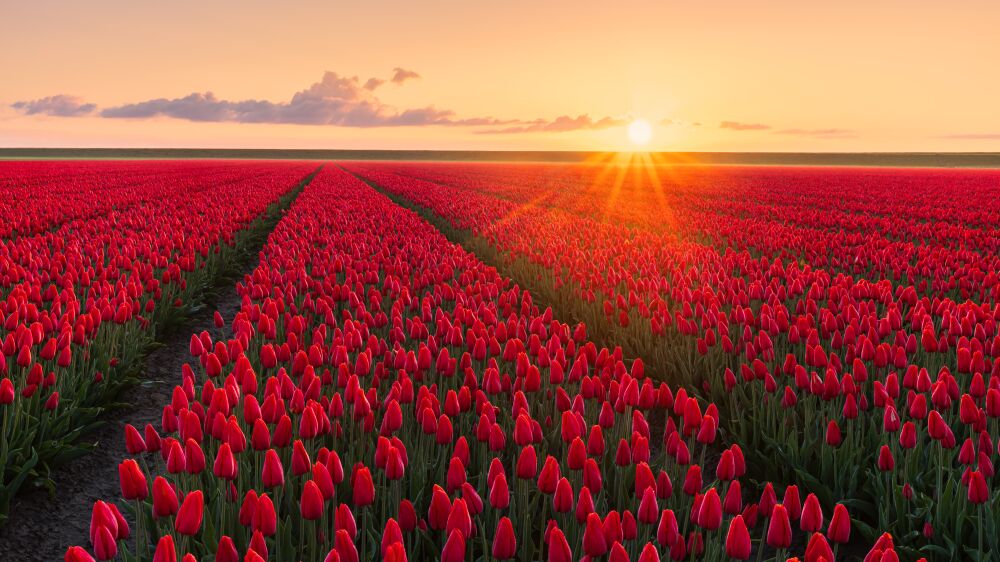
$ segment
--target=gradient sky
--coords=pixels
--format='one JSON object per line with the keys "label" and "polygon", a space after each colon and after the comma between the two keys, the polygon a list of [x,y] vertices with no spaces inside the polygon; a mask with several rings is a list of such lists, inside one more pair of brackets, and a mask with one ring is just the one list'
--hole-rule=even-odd
{"label": "gradient sky", "polygon": [[2,0],[0,19],[0,146],[345,148],[629,150],[624,124],[637,117],[654,124],[653,150],[810,151],[1000,151],[999,2],[851,1],[828,3],[792,1],[505,2],[368,0],[363,2],[228,0],[164,2]]}

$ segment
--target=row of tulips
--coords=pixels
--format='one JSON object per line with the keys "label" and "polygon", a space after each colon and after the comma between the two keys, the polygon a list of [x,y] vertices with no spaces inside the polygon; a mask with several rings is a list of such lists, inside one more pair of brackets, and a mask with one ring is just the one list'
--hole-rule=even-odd
{"label": "row of tulips", "polygon": [[[995,477],[1000,401],[996,237],[997,212],[968,209],[942,215],[934,207],[954,208],[959,189],[987,196],[999,186],[995,172],[868,170],[659,170],[662,178],[674,173],[677,184],[663,191],[626,181],[612,186],[571,182],[602,172],[600,167],[528,165],[524,166],[380,164],[347,163],[345,169],[440,218],[437,223],[519,279],[534,280],[563,316],[585,319],[603,341],[622,341],[629,353],[648,358],[654,371],[719,405],[724,441],[745,447],[752,477],[801,484],[818,495],[827,508],[840,501],[858,510],[866,537],[889,529],[913,555],[980,558],[1000,546],[993,521],[1000,504]],[[858,195],[858,203],[827,203],[829,186]],[[671,231],[652,223],[657,213],[682,223]],[[905,217],[921,216],[931,227],[915,230]],[[963,300],[975,294],[982,302]]]}
{"label": "row of tulips", "polygon": [[[851,517],[843,504],[825,510],[816,496],[794,487],[765,486],[759,498],[743,489],[747,466],[741,446],[720,446],[718,407],[646,376],[643,360],[625,360],[620,348],[599,347],[589,340],[585,324],[567,325],[536,305],[530,293],[448,240],[431,225],[343,171],[326,168],[305,189],[268,239],[257,268],[236,286],[243,304],[226,329],[191,336],[191,363],[185,366],[159,426],[126,427],[124,438],[133,457],[119,465],[122,503],[98,501],[93,507],[89,545],[69,548],[65,560],[243,561],[476,560],[622,561],[787,559],[794,552],[807,561],[834,560],[840,548],[856,547]],[[865,560],[898,561],[891,536],[878,538]],[[134,512],[134,529],[127,524],[123,510]]]}
{"label": "row of tulips", "polygon": [[[24,195],[25,214],[37,221],[56,216],[32,210],[62,209],[64,167],[94,171],[68,183],[93,201],[93,209],[50,223],[38,233],[22,232],[0,242],[0,510],[1,524],[16,492],[26,484],[51,487],[48,471],[88,451],[88,446],[78,444],[125,386],[132,383],[141,358],[158,331],[169,327],[206,297],[205,293],[248,251],[252,236],[261,230],[263,213],[300,184],[316,166],[312,164],[205,164],[201,163],[141,164],[98,163],[68,164],[49,162],[40,164],[4,163],[0,166],[12,174],[4,178]],[[110,187],[102,183],[102,170],[108,173]]]}
{"label": "row of tulips", "polygon": [[[83,227],[87,220],[111,212],[159,202],[176,190],[203,189],[207,186],[234,181],[234,165],[219,161],[140,161],[59,161],[38,160],[34,161],[7,161],[0,163],[0,214],[4,219],[0,226],[0,239],[37,235],[55,229],[68,222],[79,221],[78,226]],[[245,170],[251,174],[268,173],[267,167],[255,171]]]}

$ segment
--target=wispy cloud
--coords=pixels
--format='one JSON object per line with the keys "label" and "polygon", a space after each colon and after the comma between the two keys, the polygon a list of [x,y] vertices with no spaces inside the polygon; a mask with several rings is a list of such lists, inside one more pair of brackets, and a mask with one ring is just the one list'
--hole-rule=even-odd
{"label": "wispy cloud", "polygon": [[438,109],[431,106],[421,108],[398,110],[382,102],[373,92],[380,84],[370,80],[364,84],[356,77],[346,77],[333,72],[326,72],[320,81],[296,93],[286,102],[274,102],[254,99],[234,101],[219,99],[211,92],[191,94],[181,98],[160,98],[108,108],[101,111],[100,115],[107,118],[127,118],[136,119],[163,116],[194,121],[213,122],[267,123],[367,127],[433,125],[454,125],[463,123],[450,110]]}
{"label": "wispy cloud", "polygon": [[221,99],[211,92],[197,92],[178,98],[156,98],[97,110],[97,105],[64,95],[13,103],[11,107],[26,115],[44,114],[63,117],[92,114],[109,119],[145,119],[163,117],[199,122],[223,122],[317,125],[364,128],[381,127],[443,126],[456,127],[486,127],[481,133],[502,134],[537,132],[558,132],[585,129],[601,129],[625,124],[621,120],[609,117],[594,119],[587,115],[558,117],[554,119],[500,119],[490,116],[460,117],[451,110],[430,106],[406,109],[398,109],[382,101],[375,92],[387,82],[399,85],[421,77],[417,72],[397,67],[389,79],[372,78],[363,81],[357,77],[347,77],[331,71],[326,72],[320,81],[294,94],[289,101],[279,102],[256,99],[234,100]]}
{"label": "wispy cloud", "polygon": [[832,139],[837,138],[851,138],[856,136],[856,132],[848,129],[832,128],[819,128],[815,129],[797,128],[788,128],[775,130],[771,125],[760,123],[747,123],[735,121],[722,121],[718,128],[736,131],[768,131],[772,134],[797,136]]}
{"label": "wispy cloud", "polygon": [[28,101],[19,101],[10,106],[27,115],[48,115],[62,117],[72,117],[88,115],[96,110],[97,106],[92,103],[84,103],[79,97],[67,95],[57,95]]}
{"label": "wispy cloud", "polygon": [[398,67],[394,68],[394,73],[391,79],[394,84],[400,85],[409,80],[419,79],[420,75],[416,72]]}
{"label": "wispy cloud", "polygon": [[575,117],[564,115],[552,120],[538,119],[514,126],[484,130],[479,132],[485,134],[511,134],[541,132],[563,132],[577,130],[593,130],[610,128],[625,125],[624,120],[607,117],[595,120],[586,114]]}
{"label": "wispy cloud", "polygon": [[755,123],[745,123],[734,121],[722,121],[719,126],[720,128],[738,131],[764,130],[768,130],[772,128],[770,125]]}
{"label": "wispy cloud", "polygon": [[960,133],[958,134],[953,134],[943,135],[937,138],[963,140],[1000,140],[1000,133]]}
{"label": "wispy cloud", "polygon": [[695,122],[679,120],[668,118],[664,118],[659,121],[659,125],[666,127],[700,127],[702,124],[699,122]]}
{"label": "wispy cloud", "polygon": [[846,129],[829,128],[821,129],[810,129],[793,128],[775,131],[776,134],[792,135],[801,136],[806,136],[818,138],[850,138],[856,136],[856,132],[852,130]]}

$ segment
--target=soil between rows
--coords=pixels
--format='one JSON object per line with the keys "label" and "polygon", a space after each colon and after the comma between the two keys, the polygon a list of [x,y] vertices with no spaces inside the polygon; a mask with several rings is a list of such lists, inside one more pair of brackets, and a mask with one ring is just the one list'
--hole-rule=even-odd
{"label": "soil between rows", "polygon": [[[56,469],[50,474],[56,494],[52,497],[45,488],[25,489],[13,500],[5,525],[0,527],[0,561],[35,562],[61,561],[69,547],[78,545],[90,549],[89,529],[92,507],[96,500],[115,501],[133,530],[134,522],[131,512],[120,504],[121,495],[118,465],[127,458],[133,458],[125,448],[124,427],[130,423],[142,432],[147,423],[159,428],[163,406],[170,402],[174,386],[180,381],[183,363],[190,361],[189,346],[191,334],[207,330],[215,339],[228,337],[228,325],[241,307],[241,299],[236,290],[236,282],[258,266],[258,253],[284,214],[305,187],[320,170],[321,166],[259,216],[264,222],[248,231],[250,247],[243,257],[237,271],[222,275],[210,290],[209,303],[182,324],[160,338],[160,346],[149,353],[139,383],[123,392],[120,401],[130,407],[107,411],[102,419],[106,423],[84,439],[95,446],[90,453]],[[222,328],[215,328],[213,314],[218,310],[228,324]]]}
{"label": "soil between rows", "polygon": [[[90,549],[89,528],[92,506],[96,500],[117,501],[121,496],[117,466],[125,459],[133,457],[125,449],[124,424],[132,424],[141,431],[148,422],[158,428],[163,406],[170,402],[173,387],[179,382],[182,365],[190,360],[188,347],[191,334],[207,330],[216,338],[223,336],[225,329],[214,328],[212,313],[217,309],[228,323],[240,309],[241,301],[232,282],[227,281],[213,307],[206,307],[181,328],[168,335],[162,346],[148,354],[142,382],[127,390],[120,399],[132,407],[128,409],[109,412],[104,419],[105,424],[86,440],[97,445],[92,452],[54,471],[51,478],[55,481],[56,496],[52,499],[45,489],[26,489],[13,501],[7,524],[0,529],[0,561],[46,562],[63,560],[67,547],[78,545]],[[129,511],[121,509],[133,530],[134,524]],[[255,260],[244,272],[249,273],[257,265]]]}

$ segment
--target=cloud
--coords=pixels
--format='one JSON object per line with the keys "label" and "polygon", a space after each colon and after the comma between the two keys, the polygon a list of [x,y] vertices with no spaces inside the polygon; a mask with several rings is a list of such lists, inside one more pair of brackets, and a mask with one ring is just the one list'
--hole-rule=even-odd
{"label": "cloud", "polygon": [[497,129],[478,131],[484,134],[510,134],[540,132],[563,132],[577,130],[595,130],[621,126],[625,124],[624,120],[606,117],[594,121],[589,115],[584,114],[576,117],[565,115],[552,120],[538,119],[514,126]]}
{"label": "cloud", "polygon": [[607,117],[595,120],[586,114],[576,117],[562,116],[552,120],[499,119],[491,116],[457,117],[453,111],[432,106],[398,109],[380,100],[375,91],[387,82],[400,84],[420,77],[416,72],[396,67],[392,77],[387,80],[372,77],[363,83],[358,77],[347,77],[328,70],[320,81],[296,93],[287,101],[277,102],[256,99],[234,100],[221,99],[212,92],[196,92],[177,98],[157,98],[105,108],[99,111],[95,105],[71,96],[57,96],[12,104],[13,108],[27,115],[42,114],[67,117],[94,113],[106,119],[146,119],[162,117],[198,122],[221,122],[320,125],[362,128],[385,127],[441,126],[492,128],[480,132],[487,133],[556,132],[585,129],[601,129],[625,124],[620,120]]}
{"label": "cloud", "polygon": [[943,135],[939,137],[945,139],[968,140],[1000,140],[1000,133],[961,133],[957,134],[953,134]]}
{"label": "cloud", "polygon": [[719,126],[719,128],[739,131],[762,130],[767,130],[773,128],[769,125],[756,123],[744,123],[733,121],[722,121]]}
{"label": "cloud", "polygon": [[700,127],[702,123],[698,122],[692,122],[667,118],[663,119],[659,121],[660,126],[668,127],[672,126],[679,127]]}
{"label": "cloud", "polygon": [[401,85],[405,82],[412,79],[419,79],[420,75],[416,72],[398,67],[394,68],[394,74],[390,80],[397,85]]}
{"label": "cloud", "polygon": [[83,103],[82,99],[75,96],[63,95],[56,95],[48,97],[26,101],[21,101],[11,104],[11,107],[27,115],[46,115],[62,117],[68,117],[83,116],[91,113],[96,109],[96,105],[91,103]]}
{"label": "cloud", "polygon": [[823,129],[808,129],[792,128],[775,131],[776,134],[807,136],[821,138],[847,138],[856,136],[855,131],[846,129],[829,128]]}
{"label": "cloud", "polygon": [[180,98],[160,98],[103,109],[101,117],[141,119],[161,116],[203,122],[222,122],[327,125],[363,128],[393,126],[499,124],[508,122],[486,117],[473,120],[456,119],[452,111],[432,107],[398,110],[382,102],[373,92],[385,81],[373,78],[362,84],[358,77],[347,77],[327,71],[320,81],[296,93],[286,102],[275,102],[253,99],[234,101],[220,99],[210,92],[196,93]]}

